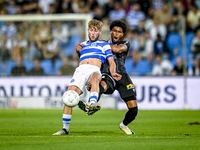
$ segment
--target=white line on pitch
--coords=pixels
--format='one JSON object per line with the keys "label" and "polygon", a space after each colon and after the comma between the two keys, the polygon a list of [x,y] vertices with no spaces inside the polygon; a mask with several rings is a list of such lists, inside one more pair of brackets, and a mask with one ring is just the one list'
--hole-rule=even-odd
{"label": "white line on pitch", "polygon": [[[57,137],[61,138],[65,138],[70,137],[70,138],[74,137],[78,137],[83,138],[81,137],[87,138],[85,137],[91,138],[89,137],[95,138],[99,138],[97,137],[101,138],[105,138],[105,137],[109,138],[109,137],[113,138],[113,136],[89,136],[91,135],[87,136],[86,135],[78,136],[73,135],[75,136],[70,135],[62,136],[55,136],[51,135],[53,136],[48,135],[50,136],[34,135],[36,136],[32,135],[28,136],[24,135],[0,135],[0,137],[44,137],[42,138],[49,137],[54,137],[58,138]],[[152,138],[156,139],[157,138],[170,138],[168,139],[172,138],[170,139],[183,138],[196,138],[198,137],[194,137],[186,136],[188,137],[173,136],[166,136],[168,137],[162,136],[155,136],[157,137],[153,136],[137,136],[131,135],[133,136],[129,135],[131,136],[126,135],[128,136],[118,136],[116,137],[121,137],[136,138]]]}

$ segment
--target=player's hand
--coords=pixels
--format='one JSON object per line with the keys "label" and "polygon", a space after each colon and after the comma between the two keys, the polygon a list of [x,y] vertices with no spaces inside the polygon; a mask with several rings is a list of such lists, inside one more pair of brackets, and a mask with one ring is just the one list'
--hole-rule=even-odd
{"label": "player's hand", "polygon": [[122,77],[123,76],[117,73],[113,73],[115,74],[112,74],[112,77],[117,81],[121,80]]}
{"label": "player's hand", "polygon": [[76,52],[80,52],[82,49],[83,44],[77,44],[76,47]]}

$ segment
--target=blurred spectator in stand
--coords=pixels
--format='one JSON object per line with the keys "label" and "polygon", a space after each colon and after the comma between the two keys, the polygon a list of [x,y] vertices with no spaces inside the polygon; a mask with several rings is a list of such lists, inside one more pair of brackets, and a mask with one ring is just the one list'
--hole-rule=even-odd
{"label": "blurred spectator in stand", "polygon": [[[4,32],[1,36],[1,46],[3,53],[4,57],[6,54],[8,57],[2,58],[7,60],[7,58],[11,59],[11,57],[13,46],[13,39],[11,38],[7,38],[6,32],[5,34]],[[5,47],[6,49],[9,51],[5,51]]]}
{"label": "blurred spectator in stand", "polygon": [[22,59],[21,57],[17,57],[16,60],[17,65],[13,68],[11,72],[11,76],[22,76],[26,75],[26,68],[23,66]]}
{"label": "blurred spectator in stand", "polygon": [[59,58],[61,58],[64,54],[64,48],[68,43],[69,45],[68,41],[69,43],[69,35],[70,33],[68,24],[63,22],[54,22],[52,26],[52,34],[54,39],[58,41],[59,52],[58,53]]}
{"label": "blurred spectator in stand", "polygon": [[176,11],[172,16],[172,21],[167,27],[168,34],[173,33],[180,33],[182,29],[182,26],[181,21]]}
{"label": "blurred spectator in stand", "polygon": [[140,36],[144,35],[146,31],[144,27],[144,22],[145,24],[144,20],[140,20],[138,27],[135,29],[136,34],[140,35]]}
{"label": "blurred spectator in stand", "polygon": [[171,70],[172,72],[173,67],[171,63],[168,59],[162,59],[162,55],[156,55],[155,57],[155,61],[156,65],[155,63],[152,70],[152,75],[155,76],[167,76],[171,75]]}
{"label": "blurred spectator in stand", "polygon": [[42,52],[38,49],[36,45],[35,40],[29,40],[28,43],[28,49],[27,47],[26,51],[23,52],[23,60],[28,61],[32,61],[36,58],[41,60],[42,58],[43,60]]}
{"label": "blurred spectator in stand", "polygon": [[52,34],[54,38],[58,40],[59,43],[67,43],[69,40],[69,27],[67,23],[61,22],[59,21],[58,23],[57,21],[53,23],[52,26]]}
{"label": "blurred spectator in stand", "polygon": [[21,22],[18,26],[18,32],[22,33],[25,39],[26,38],[28,40],[31,38],[30,33],[30,27],[32,23],[31,23],[27,21],[25,21]]}
{"label": "blurred spectator in stand", "polygon": [[139,0],[138,3],[139,3],[141,7],[141,12],[142,10],[145,14],[146,17],[148,14],[149,9],[151,5],[150,1],[148,0]]}
{"label": "blurred spectator in stand", "polygon": [[188,75],[191,76],[200,76],[200,60],[196,59],[194,59],[194,63],[192,67],[188,69]]}
{"label": "blurred spectator in stand", "polygon": [[40,21],[42,22],[38,22],[36,26],[38,28],[34,29],[36,33],[36,36],[38,36],[38,38],[43,39],[41,38],[46,38],[49,34],[50,36],[51,30],[50,22],[46,21]]}
{"label": "blurred spectator in stand", "polygon": [[73,13],[72,5],[72,1],[70,0],[62,0],[61,7],[61,13]]}
{"label": "blurred spectator in stand", "polygon": [[10,57],[11,53],[10,55],[11,51],[7,48],[7,38],[5,33],[1,35],[0,42],[0,61],[4,62],[4,63],[8,60],[10,60]]}
{"label": "blurred spectator in stand", "polygon": [[11,14],[12,15],[17,14],[18,11],[18,7],[20,6],[17,6],[15,0],[9,0],[9,4],[7,5],[6,10],[7,14]]}
{"label": "blurred spectator in stand", "polygon": [[40,0],[38,1],[38,5],[42,10],[43,14],[48,14],[49,10],[50,4],[54,4],[55,2],[55,0]]}
{"label": "blurred spectator in stand", "polygon": [[28,43],[28,47],[27,51],[24,52],[23,56],[23,60],[32,61],[36,58],[40,60],[41,60],[45,59],[43,57],[42,51],[39,49],[37,44],[36,41],[43,38],[42,35],[44,34],[39,35],[41,34],[38,35],[38,31],[39,31],[37,27],[37,23],[35,22],[34,22],[30,24],[29,27],[29,34]]}
{"label": "blurred spectator in stand", "polygon": [[145,19],[145,15],[144,12],[141,11],[140,6],[138,3],[136,3],[132,5],[131,8],[131,9],[128,13],[126,17],[126,20],[130,29],[134,29],[138,27],[140,21]]}
{"label": "blurred spectator in stand", "polygon": [[173,69],[171,73],[172,76],[178,76],[183,75],[183,69],[184,65],[183,67],[183,62],[181,57],[177,57],[176,60],[176,64]]}
{"label": "blurred spectator in stand", "polygon": [[109,16],[109,21],[117,20],[120,19],[124,19],[124,18],[126,14],[125,10],[122,8],[122,2],[121,1],[117,1],[115,2],[114,3],[114,9],[110,11]]}
{"label": "blurred spectator in stand", "polygon": [[131,2],[128,0],[123,0],[122,3],[122,8],[125,10],[126,14],[131,10]]}
{"label": "blurred spectator in stand", "polygon": [[172,16],[170,10],[169,12],[169,8],[167,4],[168,3],[164,3],[162,7],[162,9],[157,10],[154,15],[156,17],[160,20],[160,23],[166,25],[164,26],[168,26],[171,22]]}
{"label": "blurred spectator in stand", "polygon": [[88,13],[87,10],[87,8],[85,6],[85,2],[82,0],[73,0],[72,3],[72,8],[74,13]]}
{"label": "blurred spectator in stand", "polygon": [[85,3],[86,12],[89,13],[93,13],[94,9],[99,6],[99,5],[97,0],[83,0]]}
{"label": "blurred spectator in stand", "polygon": [[103,17],[103,12],[102,7],[98,6],[94,8],[94,15],[93,19],[94,19],[98,20],[103,21],[104,15]]}
{"label": "blurred spectator in stand", "polygon": [[148,13],[148,15],[146,17],[144,27],[146,31],[149,31],[153,26],[154,25],[153,20],[154,15],[155,11],[152,7],[150,7]]}
{"label": "blurred spectator in stand", "polygon": [[[80,10],[79,5],[79,0],[74,0],[71,2],[71,6],[73,13],[79,13],[79,8]],[[59,7],[58,6],[58,8],[59,8]]]}
{"label": "blurred spectator in stand", "polygon": [[157,39],[157,35],[160,34],[163,41],[164,40],[165,40],[167,32],[166,26],[160,23],[160,21],[158,17],[154,17],[153,21],[154,23],[151,29],[149,30],[151,37],[154,41]]}
{"label": "blurred spectator in stand", "polygon": [[22,9],[23,14],[35,14],[38,8],[38,0],[26,0],[23,2]]}
{"label": "blurred spectator in stand", "polygon": [[56,14],[56,9],[55,4],[50,4],[48,14]]}
{"label": "blurred spectator in stand", "polygon": [[177,0],[173,1],[173,4],[171,9],[171,13],[173,14],[177,14],[178,17],[182,16],[186,16],[187,15],[187,11],[186,11],[184,6],[183,5],[182,0]]}
{"label": "blurred spectator in stand", "polygon": [[191,9],[188,11],[187,18],[186,17],[188,27],[189,27],[188,31],[191,31],[189,30],[190,28],[192,32],[198,25],[198,23],[200,16],[200,9],[199,11],[196,5],[191,5]]}
{"label": "blurred spectator in stand", "polygon": [[154,51],[155,55],[162,55],[164,51],[164,42],[161,37],[159,33],[157,36],[156,42],[155,40],[154,45]]}
{"label": "blurred spectator in stand", "polygon": [[192,39],[191,46],[191,50],[193,57],[192,55],[193,59],[196,58],[200,60],[200,29],[196,31],[198,32],[195,33],[195,37]]}
{"label": "blurred spectator in stand", "polygon": [[5,25],[2,26],[1,29],[0,33],[6,33],[7,38],[10,39],[14,36],[12,35],[15,35],[17,31],[16,25],[12,22],[11,21],[7,21],[5,24]]}
{"label": "blurred spectator in stand", "polygon": [[27,51],[28,46],[28,42],[26,38],[24,37],[22,33],[18,32],[15,38],[14,40],[13,38],[13,45],[12,54],[12,58],[14,61],[17,57],[21,56],[19,57],[23,57],[23,53],[26,51]]}
{"label": "blurred spectator in stand", "polygon": [[71,65],[69,60],[68,57],[62,57],[63,66],[60,68],[57,74],[60,75],[73,75],[73,74],[75,70],[72,65]]}
{"label": "blurred spectator in stand", "polygon": [[39,59],[34,59],[34,68],[29,71],[28,75],[31,76],[40,76],[44,75],[44,70],[40,67],[40,63]]}
{"label": "blurred spectator in stand", "polygon": [[139,37],[136,33],[136,31],[134,30],[131,31],[131,30],[127,32],[125,38],[127,40],[130,42],[130,49],[127,56],[127,60],[130,56],[132,59],[134,67],[140,59],[138,54],[139,52],[140,46],[140,42],[138,37]]}
{"label": "blurred spectator in stand", "polygon": [[103,11],[104,9],[103,14],[104,17],[109,17],[109,14],[111,10],[114,10],[114,0],[108,0],[108,2],[103,5]]}
{"label": "blurred spectator in stand", "polygon": [[152,2],[151,1],[152,5],[152,8],[155,10],[161,9],[163,7],[165,0],[151,0]]}
{"label": "blurred spectator in stand", "polygon": [[195,4],[195,2],[194,4],[195,0],[183,0],[181,1],[184,7],[187,12],[191,9],[191,6]]}
{"label": "blurred spectator in stand", "polygon": [[3,0],[0,0],[0,14],[6,14],[7,1]]}
{"label": "blurred spectator in stand", "polygon": [[140,59],[142,59],[146,58],[148,60],[149,64],[152,64],[153,58],[153,50],[154,42],[151,38],[149,32],[145,32],[144,36],[140,36],[140,41],[141,47],[139,51]]}
{"label": "blurred spectator in stand", "polygon": [[38,47],[42,52],[44,59],[51,59],[53,63],[54,63],[57,58],[58,60],[58,53],[59,49],[58,46],[58,42],[57,40],[53,38],[53,36],[49,34],[48,36],[43,39],[41,39],[37,40],[37,43]]}

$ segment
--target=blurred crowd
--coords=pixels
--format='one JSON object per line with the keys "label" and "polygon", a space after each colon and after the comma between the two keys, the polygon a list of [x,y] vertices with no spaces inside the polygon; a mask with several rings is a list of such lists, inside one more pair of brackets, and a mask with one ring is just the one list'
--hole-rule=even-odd
{"label": "blurred crowd", "polygon": [[[110,22],[117,19],[121,19],[127,22],[129,29],[124,37],[131,44],[127,59],[125,64],[128,74],[133,75],[171,76],[178,76],[186,73],[191,76],[200,76],[200,0],[0,0],[0,15],[7,15],[36,14],[38,15],[55,14],[65,14],[78,13],[91,14],[94,19],[101,20],[104,24],[102,31],[101,38],[105,40],[109,40],[110,36],[109,26]],[[83,22],[79,21],[38,21],[30,22],[26,21],[20,22],[4,21],[0,21],[0,75],[11,75],[15,76],[28,75],[34,76],[43,75],[72,75],[78,64],[78,58],[75,52],[75,45],[85,40]]]}

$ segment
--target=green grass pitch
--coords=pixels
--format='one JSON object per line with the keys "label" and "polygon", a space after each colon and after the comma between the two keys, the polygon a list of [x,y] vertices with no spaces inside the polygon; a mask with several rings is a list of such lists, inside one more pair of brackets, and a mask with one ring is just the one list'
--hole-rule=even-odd
{"label": "green grass pitch", "polygon": [[119,129],[119,125],[123,118],[126,112],[125,110],[102,110],[91,116],[86,116],[85,113],[78,109],[73,110],[73,114],[70,129],[70,135],[55,136],[51,135],[62,128],[62,110],[60,109],[33,110],[27,109],[19,110],[21,109],[0,109],[0,150],[75,150],[196,150],[200,149],[200,111],[191,111],[187,110],[179,111],[150,111],[139,110],[136,120],[128,126],[137,134],[130,136],[126,135]]}

